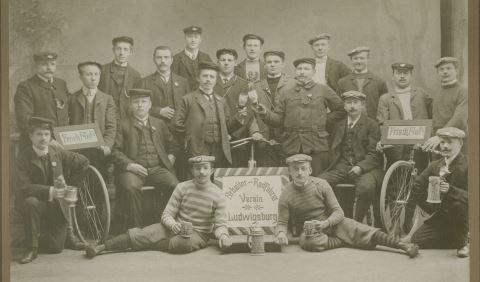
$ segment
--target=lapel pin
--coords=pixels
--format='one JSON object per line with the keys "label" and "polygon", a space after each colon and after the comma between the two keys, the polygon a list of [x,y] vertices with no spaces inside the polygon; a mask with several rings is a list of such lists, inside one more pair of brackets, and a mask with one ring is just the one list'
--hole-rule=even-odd
{"label": "lapel pin", "polygon": [[53,167],[56,167],[57,163],[54,161],[52,161],[51,164]]}
{"label": "lapel pin", "polygon": [[174,82],[175,87],[176,86],[178,86],[180,85],[176,82]]}
{"label": "lapel pin", "polygon": [[155,132],[156,130],[157,129],[153,126],[151,126],[152,131]]}

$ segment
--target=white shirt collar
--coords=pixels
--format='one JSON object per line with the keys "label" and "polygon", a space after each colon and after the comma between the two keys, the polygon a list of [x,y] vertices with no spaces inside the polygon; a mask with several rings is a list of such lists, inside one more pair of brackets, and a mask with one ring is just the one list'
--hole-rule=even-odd
{"label": "white shirt collar", "polygon": [[244,60],[246,60],[246,62],[251,63],[258,63],[260,60],[260,58],[250,59],[248,57]]}
{"label": "white shirt collar", "polygon": [[367,68],[365,69],[360,72],[359,72],[355,70],[354,69],[354,73],[359,74],[363,74],[368,72],[368,69]]}
{"label": "white shirt collar", "polygon": [[41,74],[36,74],[38,78],[39,78],[43,81],[47,83],[53,83],[53,78],[49,79],[40,75]]}
{"label": "white shirt collar", "polygon": [[193,60],[195,60],[197,58],[199,50],[197,49],[192,52],[189,51],[185,48],[184,50],[185,54]]}
{"label": "white shirt collar", "polygon": [[350,116],[347,116],[347,125],[353,124],[352,127],[356,125],[356,124],[360,118],[361,117],[361,113],[355,120],[351,120]]}
{"label": "white shirt collar", "polygon": [[123,67],[127,67],[128,63],[129,62],[121,63],[120,63],[115,60],[114,59],[114,63],[119,66]]}
{"label": "white shirt collar", "polygon": [[162,80],[163,78],[165,82],[169,81],[169,80],[171,76],[171,71],[170,71],[166,74],[162,73],[157,70],[157,72],[162,78]]}
{"label": "white shirt collar", "polygon": [[446,83],[441,83],[442,86],[445,86],[454,84],[458,82],[458,79],[455,79],[451,81]]}
{"label": "white shirt collar", "polygon": [[204,94],[212,96],[210,95],[213,95],[213,89],[209,90],[208,91],[204,89],[200,86],[199,87],[199,88]]}
{"label": "white shirt collar", "polygon": [[322,58],[315,57],[315,60],[317,64],[322,63],[326,63],[328,57],[326,56],[325,56]]}
{"label": "white shirt collar", "polygon": [[271,76],[273,75],[267,74],[268,79],[269,78],[278,78],[282,76],[282,73],[278,73],[278,74]]}
{"label": "white shirt collar", "polygon": [[137,117],[139,116],[134,116],[136,120],[145,126],[147,125],[149,116],[147,114],[147,116],[143,118]]}
{"label": "white shirt collar", "polygon": [[224,78],[225,79],[229,80],[228,81],[233,78],[235,74],[234,73],[233,71],[229,76],[224,76],[223,74],[219,73],[219,75],[223,83]]}
{"label": "white shirt collar", "polygon": [[47,149],[41,150],[37,148],[33,145],[32,146],[32,147],[35,152],[39,157],[47,155],[49,151],[48,149],[48,145],[46,148]]}

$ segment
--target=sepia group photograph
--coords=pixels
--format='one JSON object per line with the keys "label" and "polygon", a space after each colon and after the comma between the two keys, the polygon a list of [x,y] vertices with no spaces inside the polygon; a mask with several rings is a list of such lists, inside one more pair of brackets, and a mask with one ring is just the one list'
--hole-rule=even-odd
{"label": "sepia group photograph", "polygon": [[1,0],[1,214],[1,281],[209,281],[463,282],[480,281],[479,244],[479,13],[479,0],[73,0]]}

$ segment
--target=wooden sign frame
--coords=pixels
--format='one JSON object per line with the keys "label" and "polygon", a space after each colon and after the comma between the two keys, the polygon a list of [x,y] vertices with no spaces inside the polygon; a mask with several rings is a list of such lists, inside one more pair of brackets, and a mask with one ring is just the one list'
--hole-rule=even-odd
{"label": "wooden sign frame", "polygon": [[[99,128],[97,123],[91,123],[87,124],[77,125],[58,127],[54,127],[53,130],[56,141],[60,143],[66,150],[82,149],[89,148],[93,148],[101,146],[105,144],[102,134]],[[66,142],[66,137],[78,139],[78,141],[73,140],[70,142]],[[73,135],[77,133],[80,135]],[[70,134],[70,136],[67,135]]]}
{"label": "wooden sign frame", "polygon": [[[388,120],[380,127],[381,131],[381,143],[385,145],[395,145],[422,144],[431,137],[432,131],[432,119],[418,119],[416,120]],[[398,138],[389,138],[388,135],[392,133],[393,130],[398,130]],[[423,138],[415,138],[418,132],[423,132]],[[405,136],[410,134],[412,132],[413,137],[408,137],[403,138],[402,135]]]}

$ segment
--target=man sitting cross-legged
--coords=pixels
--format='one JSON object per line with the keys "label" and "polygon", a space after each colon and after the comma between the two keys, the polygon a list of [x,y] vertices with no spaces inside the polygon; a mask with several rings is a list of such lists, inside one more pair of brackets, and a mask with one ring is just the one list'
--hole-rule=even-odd
{"label": "man sitting cross-legged", "polygon": [[378,229],[344,217],[343,212],[328,182],[322,179],[310,176],[312,169],[310,163],[312,159],[309,155],[297,154],[286,159],[292,181],[286,185],[280,197],[278,207],[279,219],[277,225],[275,243],[284,245],[288,244],[287,227],[290,217],[295,228],[303,226],[304,222],[316,220],[316,234],[307,238],[304,231],[300,235],[300,247],[306,250],[318,252],[346,245],[366,249],[373,249],[376,245],[380,245],[403,250],[412,258],[418,255],[418,248],[416,244],[400,242],[398,238],[388,235]]}
{"label": "man sitting cross-legged", "polygon": [[[214,231],[215,236],[219,241],[219,248],[228,248],[232,243],[226,225],[226,199],[221,189],[211,182],[210,177],[213,171],[214,156],[198,156],[189,159],[192,169],[193,180],[186,181],[177,185],[162,215],[161,222],[146,227],[142,229],[138,228],[129,229],[126,233],[115,237],[98,246],[87,246],[86,251],[87,257],[92,258],[103,251],[120,251],[129,249],[138,250],[154,249],[171,253],[189,253],[204,248],[208,241],[210,233]],[[191,222],[193,229],[189,238],[180,234],[183,222]]]}

